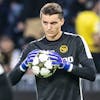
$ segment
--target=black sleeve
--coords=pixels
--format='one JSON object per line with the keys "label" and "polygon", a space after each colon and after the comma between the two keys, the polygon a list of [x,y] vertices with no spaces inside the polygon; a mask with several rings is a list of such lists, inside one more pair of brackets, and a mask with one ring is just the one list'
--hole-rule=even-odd
{"label": "black sleeve", "polygon": [[[80,67],[78,67],[74,65],[74,67],[72,71],[73,74],[81,78],[88,79],[86,80],[94,81],[96,76],[96,71],[94,67],[95,66],[93,60],[92,59],[90,60],[85,60],[87,61],[83,60],[85,61],[84,64]],[[90,63],[92,64],[89,64]]]}
{"label": "black sleeve", "polygon": [[15,67],[9,74],[8,76],[11,81],[12,86],[13,85],[16,85],[20,80],[27,70],[24,72],[20,70],[20,65],[26,57],[28,53],[29,53],[31,49],[30,44],[23,50],[23,52],[22,53],[19,61]]}
{"label": "black sleeve", "polygon": [[10,82],[5,73],[4,72],[1,76],[0,74],[0,100],[12,100],[12,90]]}
{"label": "black sleeve", "polygon": [[91,54],[87,45],[85,41],[82,37],[80,39],[78,36],[77,41],[77,56],[79,60],[81,66],[79,67],[78,67],[74,65],[73,68],[72,73],[77,76],[81,78],[87,79],[93,81],[95,80],[96,75],[96,71],[94,62]]}
{"label": "black sleeve", "polygon": [[19,67],[20,66],[16,67],[15,66],[14,70],[11,71],[8,77],[9,77],[12,85],[16,85],[20,80],[24,74],[26,72],[21,71]]}

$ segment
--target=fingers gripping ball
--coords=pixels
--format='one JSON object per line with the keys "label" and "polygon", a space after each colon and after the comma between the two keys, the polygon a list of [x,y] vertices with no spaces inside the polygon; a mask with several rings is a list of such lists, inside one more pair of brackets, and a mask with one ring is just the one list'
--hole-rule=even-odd
{"label": "fingers gripping ball", "polygon": [[20,66],[20,70],[25,72],[26,71],[29,66],[30,68],[30,63],[33,62],[34,57],[38,54],[40,50],[36,50],[38,49],[31,51],[24,60],[21,64]]}
{"label": "fingers gripping ball", "polygon": [[40,50],[40,51],[34,58],[32,64],[31,62],[31,66],[33,74],[41,78],[46,78],[51,76],[52,75],[53,75],[57,68],[57,66],[52,65],[52,59],[51,61],[49,56],[50,55],[48,55],[50,51]]}
{"label": "fingers gripping ball", "polygon": [[63,69],[67,71],[67,72],[71,72],[73,68],[73,64],[69,62],[62,58],[59,54],[55,52],[51,52],[50,54],[49,52],[49,56],[52,61],[52,64],[56,66],[58,66],[59,69]]}

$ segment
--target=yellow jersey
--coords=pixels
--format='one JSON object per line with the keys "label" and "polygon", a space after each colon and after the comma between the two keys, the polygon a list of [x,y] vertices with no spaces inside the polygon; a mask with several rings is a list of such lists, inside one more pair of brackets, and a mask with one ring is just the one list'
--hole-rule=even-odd
{"label": "yellow jersey", "polygon": [[93,34],[98,33],[96,32],[100,31],[100,27],[98,27],[98,25],[100,22],[100,18],[95,12],[91,11],[82,11],[84,12],[80,12],[76,18],[75,23],[76,32],[80,35],[83,36],[87,43],[90,49],[90,51],[95,53],[96,52],[100,52],[100,48],[99,47],[95,47],[94,45]]}

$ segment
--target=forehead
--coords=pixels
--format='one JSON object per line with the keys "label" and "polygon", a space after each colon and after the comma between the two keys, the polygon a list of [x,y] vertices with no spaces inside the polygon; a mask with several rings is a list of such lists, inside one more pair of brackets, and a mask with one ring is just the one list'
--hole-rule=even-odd
{"label": "forehead", "polygon": [[44,21],[51,21],[49,22],[54,21],[59,21],[60,20],[59,15],[59,14],[47,15],[42,14],[41,20]]}

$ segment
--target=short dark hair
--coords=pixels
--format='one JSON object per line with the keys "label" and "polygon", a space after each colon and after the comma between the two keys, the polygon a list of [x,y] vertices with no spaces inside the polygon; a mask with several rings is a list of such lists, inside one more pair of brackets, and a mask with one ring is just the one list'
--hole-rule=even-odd
{"label": "short dark hair", "polygon": [[62,7],[57,3],[49,3],[45,4],[41,9],[40,12],[40,19],[42,15],[43,14],[48,15],[59,14],[59,18],[64,18]]}

